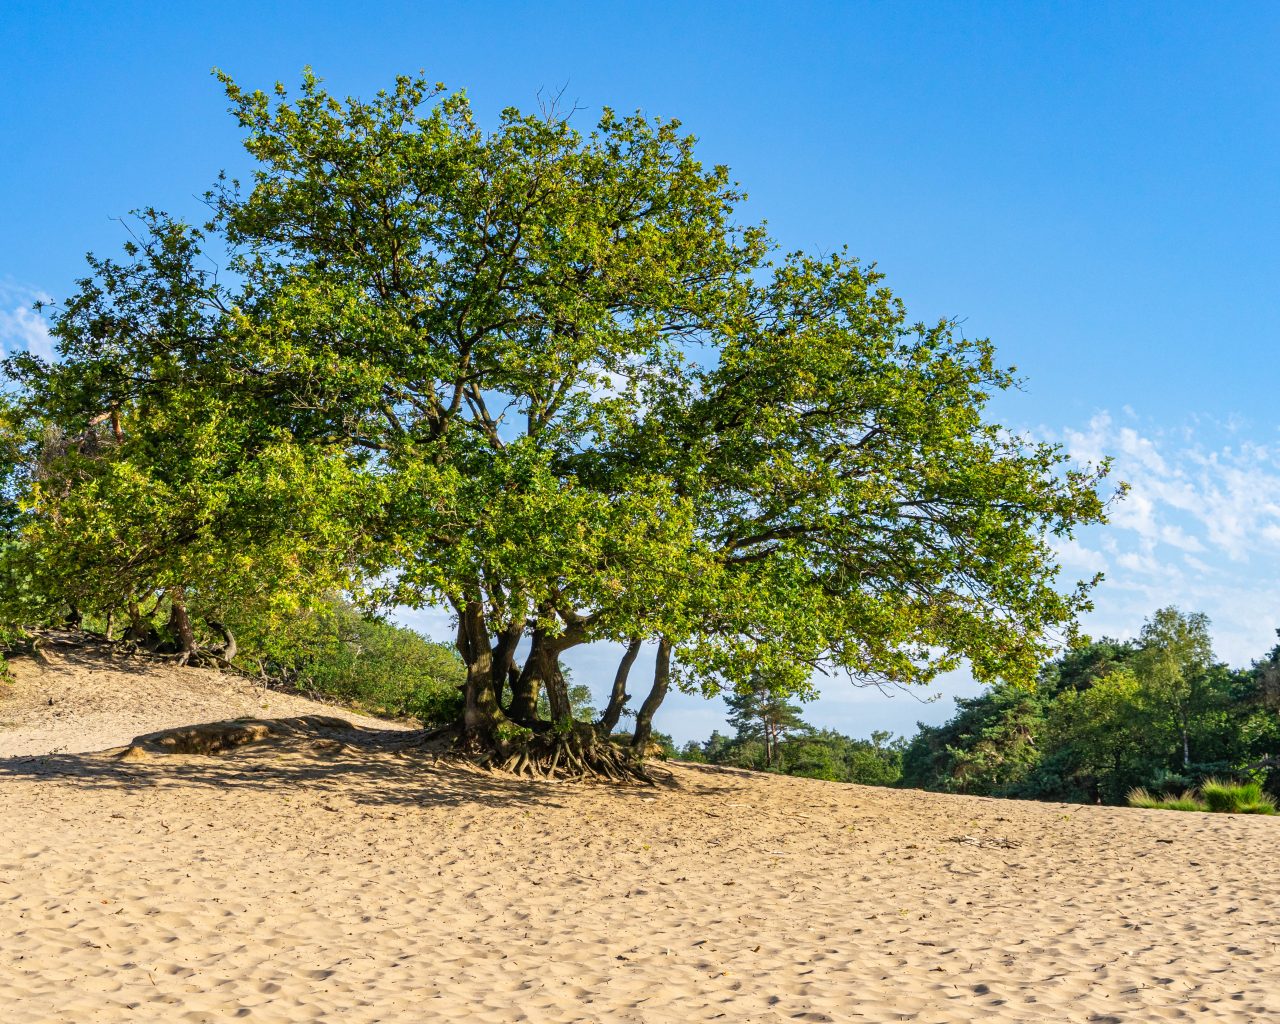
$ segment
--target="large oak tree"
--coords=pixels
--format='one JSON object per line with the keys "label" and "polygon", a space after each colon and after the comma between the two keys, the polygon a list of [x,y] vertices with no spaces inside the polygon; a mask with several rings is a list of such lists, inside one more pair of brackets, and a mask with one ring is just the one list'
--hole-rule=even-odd
{"label": "large oak tree", "polygon": [[[630,666],[643,643],[657,646],[656,675],[638,710],[633,742],[641,749],[670,684],[712,693],[767,677],[782,693],[806,695],[818,670],[901,683],[923,682],[967,658],[978,678],[1029,678],[1086,605],[1089,585],[1060,580],[1053,541],[1104,517],[1103,467],[1072,468],[1059,448],[1014,435],[985,415],[989,395],[1016,384],[986,341],[959,338],[951,323],[915,324],[875,271],[844,255],[780,254],[763,229],[736,221],[742,194],[723,166],[704,166],[678,123],[605,112],[586,133],[552,109],[529,115],[510,108],[486,132],[463,96],[409,77],[369,100],[334,98],[308,73],[297,98],[225,86],[255,165],[250,181],[219,180],[203,235],[153,216],[132,265],[102,264],[55,324],[62,360],[19,367],[39,413],[77,431],[127,405],[179,409],[172,396],[214,393],[236,451],[289,451],[328,500],[308,499],[355,541],[346,552],[384,601],[451,608],[468,673],[460,742],[516,770],[624,772],[626,759],[602,739],[625,710]],[[559,658],[571,646],[613,640],[626,649],[601,723],[575,725]],[[164,379],[147,372],[155,318],[166,322]],[[187,592],[215,586],[216,571],[190,570]],[[223,266],[221,277],[194,269],[203,255]],[[546,692],[549,721],[537,720],[539,693]]]}

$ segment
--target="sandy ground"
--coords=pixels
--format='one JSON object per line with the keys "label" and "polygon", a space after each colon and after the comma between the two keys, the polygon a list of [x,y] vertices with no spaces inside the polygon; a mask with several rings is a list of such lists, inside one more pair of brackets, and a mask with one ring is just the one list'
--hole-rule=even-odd
{"label": "sandy ground", "polygon": [[[163,756],[137,762],[70,753],[0,759],[0,1018],[7,1024],[179,1021],[484,1022],[665,1021],[1262,1021],[1280,1019],[1280,878],[1276,868],[1277,819],[1024,803],[884,790],[676,765],[672,784],[658,789],[524,782],[441,764],[395,747],[396,734],[368,729],[337,750],[300,740],[250,746],[221,756]],[[42,733],[54,747],[76,747],[93,712],[85,705]],[[45,669],[43,687],[95,669],[84,657]],[[31,735],[16,700],[0,701],[13,735]],[[204,719],[228,717],[227,707],[205,695]],[[139,704],[133,733],[159,727]],[[30,685],[35,666],[21,666],[19,691]],[[225,687],[217,676],[192,686]]]}
{"label": "sandy ground", "polygon": [[148,658],[115,655],[107,645],[87,647],[67,641],[47,640],[43,649],[51,664],[47,668],[29,657],[13,661],[13,683],[0,685],[0,758],[17,755],[98,751],[125,744],[137,734],[202,722],[246,716],[273,718],[312,714],[339,714],[353,723],[380,728],[409,728],[326,706],[293,694],[271,690],[239,675],[192,668],[181,668]]}

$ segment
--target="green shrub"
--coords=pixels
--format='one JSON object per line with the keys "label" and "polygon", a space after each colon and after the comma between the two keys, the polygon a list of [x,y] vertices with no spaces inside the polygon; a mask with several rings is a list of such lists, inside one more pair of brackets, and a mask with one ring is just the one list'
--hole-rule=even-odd
{"label": "green shrub", "polygon": [[788,775],[830,781],[844,781],[846,774],[846,767],[839,756],[839,752],[833,749],[832,745],[818,742],[802,742],[785,745],[785,759],[780,766]]}
{"label": "green shrub", "polygon": [[897,785],[901,777],[902,751],[904,744],[897,740],[895,746],[871,745],[855,746],[847,756],[847,770],[844,781],[866,785],[889,786]]}
{"label": "green shrub", "polygon": [[[680,756],[673,739],[670,735],[653,729],[649,737],[653,755],[662,760],[666,760]],[[615,732],[609,738],[614,744],[625,747],[629,747],[633,738],[633,734],[629,732]]]}
{"label": "green shrub", "polygon": [[1201,784],[1200,792],[1210,811],[1222,813],[1241,813],[1276,814],[1275,799],[1263,792],[1261,784],[1254,782],[1237,783],[1215,779],[1210,779]]}
{"label": "green shrub", "polygon": [[285,624],[250,617],[235,623],[244,658],[259,657],[267,672],[290,681],[300,692],[337,702],[368,713],[393,717],[415,717],[427,725],[444,725],[461,717],[466,670],[453,647],[428,640],[415,631],[360,612],[355,606],[333,599]]}
{"label": "green shrub", "polygon": [[465,670],[458,655],[450,647],[429,641],[409,629],[349,612],[340,616],[338,635],[318,647],[309,660],[299,667],[298,686],[383,715],[411,716],[433,726],[459,719],[462,711]]}
{"label": "green shrub", "polygon": [[1163,767],[1158,767],[1148,775],[1148,780],[1144,784],[1146,788],[1155,793],[1163,795],[1193,789],[1196,777],[1181,771],[1176,771]]}

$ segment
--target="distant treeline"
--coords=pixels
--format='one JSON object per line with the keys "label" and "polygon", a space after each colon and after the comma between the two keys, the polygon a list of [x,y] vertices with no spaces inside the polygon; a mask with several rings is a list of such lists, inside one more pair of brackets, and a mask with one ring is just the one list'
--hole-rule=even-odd
{"label": "distant treeline", "polygon": [[732,738],[715,731],[705,742],[689,741],[675,755],[685,760],[774,772],[824,780],[879,785],[894,785],[900,780],[906,741],[883,731],[874,732],[870,740],[854,739],[829,729],[816,729],[802,720],[799,707],[786,701],[761,682],[752,689],[728,695],[729,721],[736,731]]}
{"label": "distant treeline", "polygon": [[687,744],[679,753],[689,759],[826,779],[981,795],[1122,804],[1132,789],[1144,788],[1153,794],[1177,794],[1211,780],[1257,781],[1273,792],[1280,792],[1280,645],[1246,669],[1232,669],[1214,658],[1206,615],[1167,608],[1156,611],[1133,642],[1104,639],[1071,649],[1044,667],[1034,688],[997,682],[977,697],[957,700],[957,715],[941,726],[922,725],[910,741],[881,732],[864,741],[807,726],[796,707],[769,697],[766,690],[732,698],[730,719],[738,733]]}

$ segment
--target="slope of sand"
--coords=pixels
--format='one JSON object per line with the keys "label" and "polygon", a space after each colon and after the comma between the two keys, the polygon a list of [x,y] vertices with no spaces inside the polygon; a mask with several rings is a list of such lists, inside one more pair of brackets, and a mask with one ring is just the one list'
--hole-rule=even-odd
{"label": "slope of sand", "polygon": [[[654,789],[526,782],[433,762],[371,729],[352,731],[344,748],[297,740],[264,743],[217,756],[161,756],[137,762],[68,754],[0,759],[0,1016],[6,1024],[87,1024],[124,1021],[539,1022],[794,1021],[1265,1021],[1280,1016],[1280,882],[1275,871],[1277,819],[1025,803],[885,790],[676,765],[672,785]],[[46,672],[93,672],[86,660]]]}
{"label": "slope of sand", "polygon": [[85,644],[72,633],[60,638],[55,634],[43,644],[47,666],[31,658],[14,659],[11,684],[0,683],[0,757],[31,754],[88,752],[122,745],[138,734],[195,723],[248,716],[273,718],[312,714],[338,714],[354,723],[383,728],[407,728],[317,703],[297,695],[267,689],[242,676],[194,668],[181,668],[163,661],[115,654],[105,645]]}

